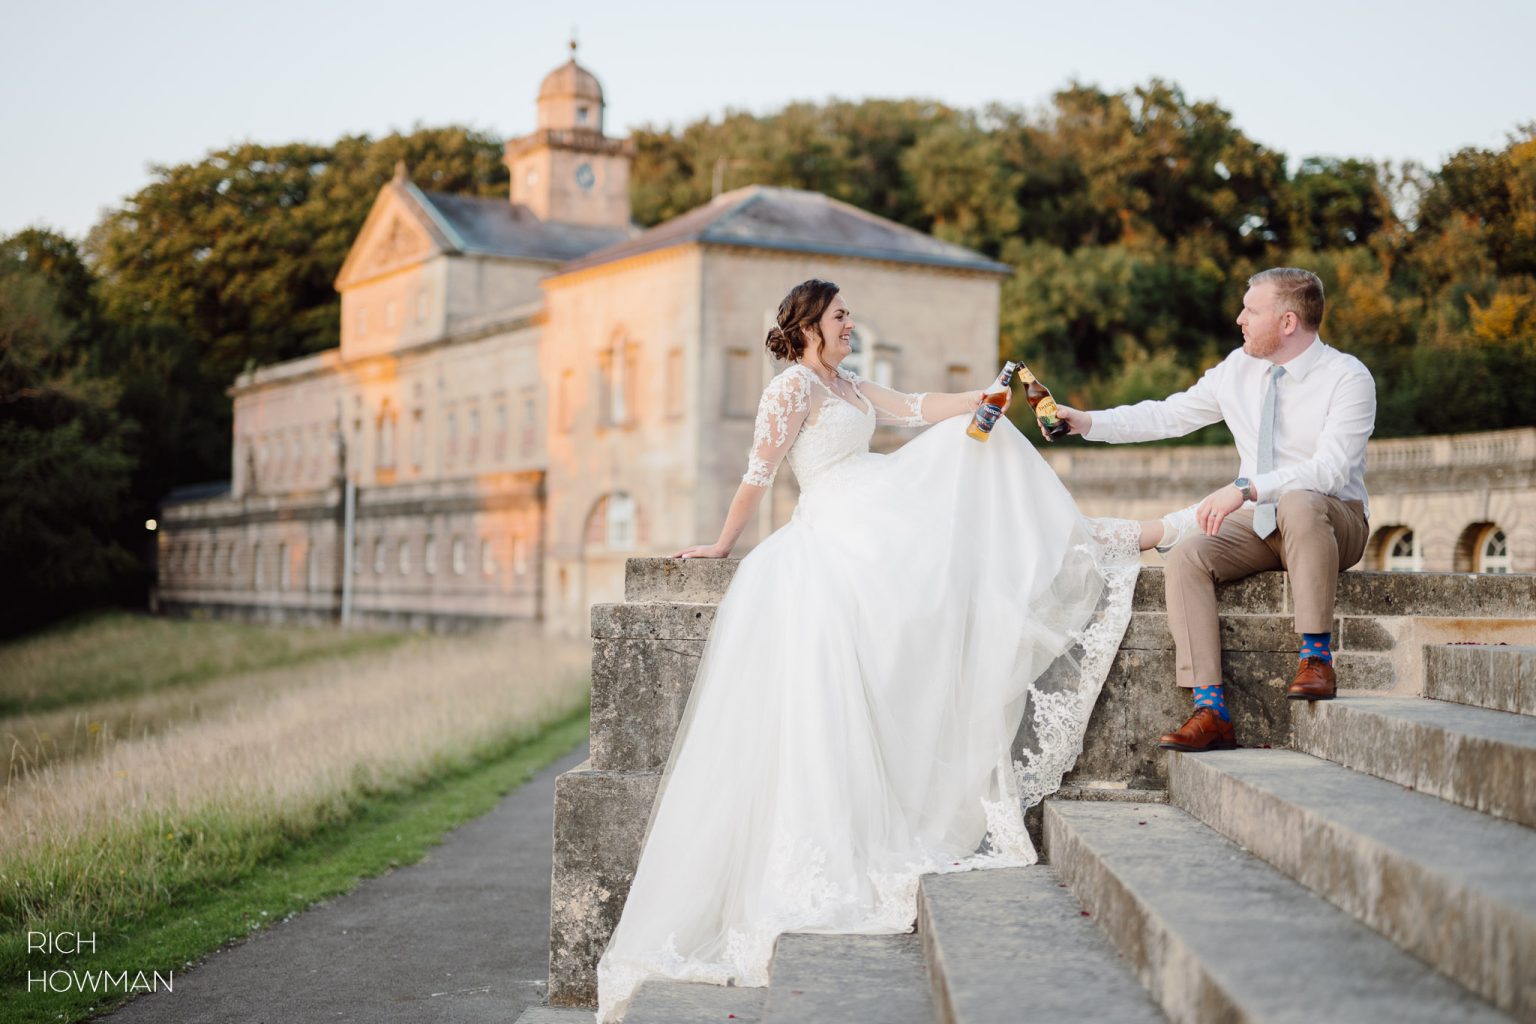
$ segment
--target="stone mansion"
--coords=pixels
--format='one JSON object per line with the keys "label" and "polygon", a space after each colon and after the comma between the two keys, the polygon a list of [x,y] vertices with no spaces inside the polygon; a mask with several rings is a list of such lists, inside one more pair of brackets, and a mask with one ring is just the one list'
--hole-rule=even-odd
{"label": "stone mansion", "polygon": [[[573,58],[542,80],[536,131],[506,144],[511,191],[506,201],[423,191],[403,167],[380,192],[335,282],[341,297],[340,347],[240,375],[229,391],[234,403],[231,478],[227,487],[188,489],[166,498],[160,519],[158,603],[162,609],[271,620],[439,627],[524,618],[584,636],[590,604],[622,600],[623,560],[713,540],[744,469],[759,392],[776,370],[761,345],[783,293],[809,276],[836,280],[860,322],[856,370],[904,391],[979,388],[997,372],[999,288],[1010,267],[813,192],[755,186],[738,190],[643,232],[629,219],[630,142],[605,136],[603,89]],[[1367,480],[1377,521],[1365,562],[1372,567],[1536,572],[1536,428],[1483,435],[1373,442]],[[1088,514],[1161,515],[1232,477],[1236,459],[1223,450],[1095,448],[1047,452]],[[784,473],[735,553],[739,556],[787,519],[796,501],[792,476]],[[899,445],[905,432],[881,428],[876,447]]]}

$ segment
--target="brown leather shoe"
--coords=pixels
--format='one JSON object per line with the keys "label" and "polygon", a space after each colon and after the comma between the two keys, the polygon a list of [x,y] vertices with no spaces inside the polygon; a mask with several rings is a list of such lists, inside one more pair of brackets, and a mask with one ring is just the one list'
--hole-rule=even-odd
{"label": "brown leather shoe", "polygon": [[1191,752],[1236,749],[1234,725],[1229,721],[1223,721],[1215,709],[1201,706],[1178,730],[1163,734],[1160,739],[1160,748]]}
{"label": "brown leather shoe", "polygon": [[1302,661],[1295,677],[1287,692],[1288,699],[1297,700],[1330,700],[1336,697],[1336,675],[1332,664],[1317,657],[1308,657]]}

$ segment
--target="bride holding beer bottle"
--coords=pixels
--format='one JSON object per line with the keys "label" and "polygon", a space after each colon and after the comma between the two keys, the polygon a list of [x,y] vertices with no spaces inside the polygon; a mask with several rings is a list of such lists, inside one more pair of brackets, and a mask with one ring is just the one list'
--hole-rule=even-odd
{"label": "bride holding beer bottle", "polygon": [[[682,550],[677,557],[727,558],[785,461],[801,491],[792,519],[745,556],[719,606],[659,790],[627,904],[598,967],[600,1021],[618,1020],[641,981],[647,977],[764,986],[775,938],[783,932],[894,933],[912,929],[921,874],[1034,863],[1022,812],[1056,789],[1080,752],[1083,731],[1128,621],[1140,550],[1161,538],[1157,524],[1084,518],[1050,467],[1006,417],[1007,377],[982,392],[904,394],[843,369],[855,321],[835,284],[809,279],[784,297],[766,347],[788,365],[763,391],[745,474],[715,544]],[[930,427],[891,455],[868,450],[877,423]]]}

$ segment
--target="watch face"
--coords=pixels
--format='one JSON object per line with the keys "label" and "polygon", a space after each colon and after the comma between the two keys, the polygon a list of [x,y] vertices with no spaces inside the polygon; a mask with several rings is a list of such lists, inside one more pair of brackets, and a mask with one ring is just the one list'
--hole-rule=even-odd
{"label": "watch face", "polygon": [[595,173],[589,163],[583,163],[577,167],[575,174],[575,180],[578,186],[584,190],[590,190],[595,183]]}

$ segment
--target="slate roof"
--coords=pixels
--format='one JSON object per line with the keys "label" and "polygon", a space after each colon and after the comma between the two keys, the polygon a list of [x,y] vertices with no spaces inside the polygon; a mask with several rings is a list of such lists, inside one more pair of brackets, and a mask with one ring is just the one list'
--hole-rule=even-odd
{"label": "slate roof", "polygon": [[630,238],[632,232],[622,229],[543,222],[525,207],[501,199],[424,191],[407,182],[405,190],[451,247],[462,252],[558,262],[568,261]]}
{"label": "slate roof", "polygon": [[574,259],[559,270],[562,274],[681,244],[698,243],[852,257],[1006,274],[1013,269],[961,246],[954,245],[815,192],[756,185],[720,195],[715,200],[624,241]]}

